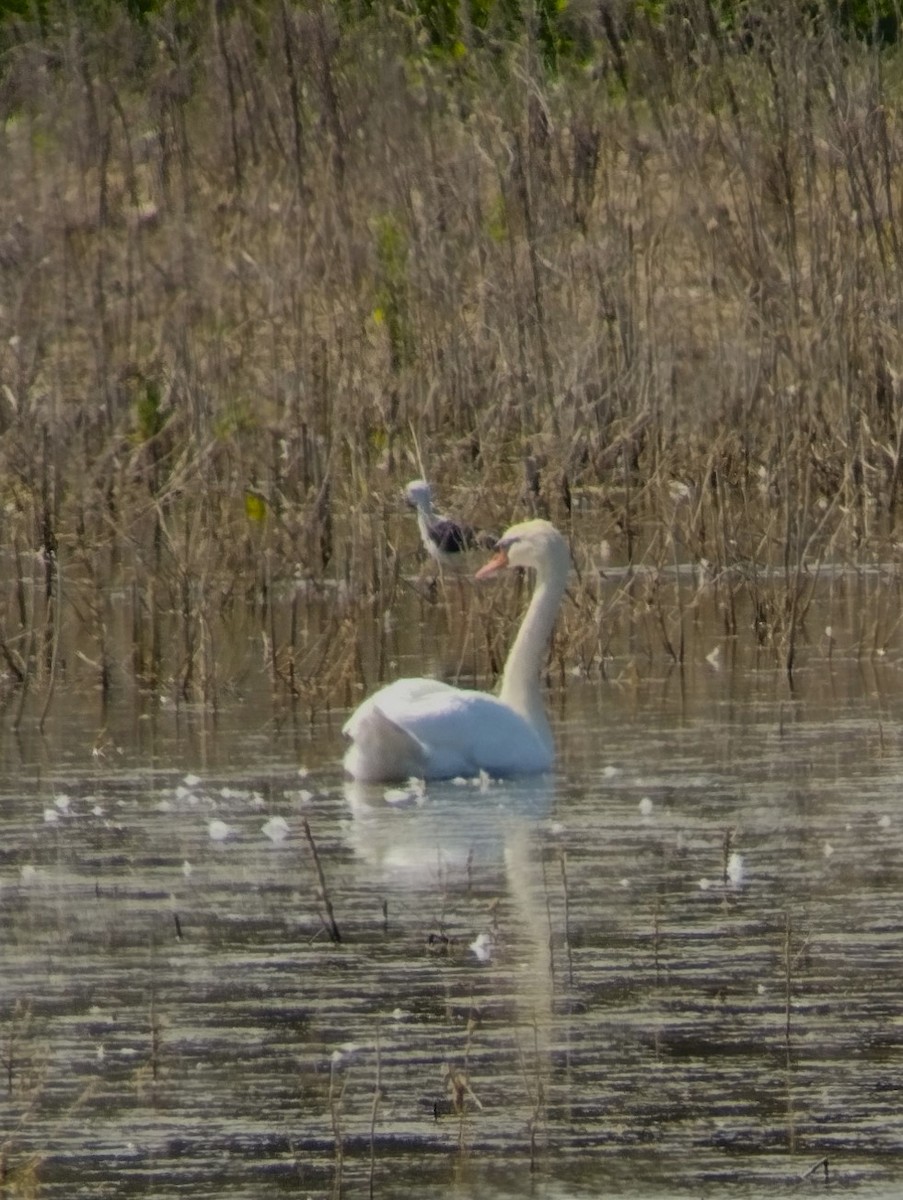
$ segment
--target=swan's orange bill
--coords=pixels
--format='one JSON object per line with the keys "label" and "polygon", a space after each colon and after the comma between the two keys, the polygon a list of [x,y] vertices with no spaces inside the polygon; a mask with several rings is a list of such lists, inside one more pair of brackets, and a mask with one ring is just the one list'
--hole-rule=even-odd
{"label": "swan's orange bill", "polygon": [[507,553],[504,549],[500,549],[495,553],[493,557],[476,572],[475,579],[482,579],[487,577],[508,566],[508,560]]}

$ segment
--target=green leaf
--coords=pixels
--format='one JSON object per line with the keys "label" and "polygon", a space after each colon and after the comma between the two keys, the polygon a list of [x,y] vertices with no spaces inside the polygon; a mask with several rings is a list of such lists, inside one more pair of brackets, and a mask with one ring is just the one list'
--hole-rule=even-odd
{"label": "green leaf", "polygon": [[251,521],[257,523],[261,523],[266,519],[267,513],[267,505],[266,500],[262,493],[255,489],[247,488],[244,494],[244,500],[246,517]]}

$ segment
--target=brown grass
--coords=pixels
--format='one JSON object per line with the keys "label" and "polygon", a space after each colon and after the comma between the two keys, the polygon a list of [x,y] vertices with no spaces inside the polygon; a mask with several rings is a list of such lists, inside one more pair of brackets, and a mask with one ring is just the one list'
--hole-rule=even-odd
{"label": "brown grass", "polygon": [[[449,506],[491,528],[536,511],[570,532],[581,576],[557,648],[572,663],[598,670],[615,604],[656,608],[657,652],[680,662],[683,624],[696,591],[676,589],[671,568],[705,561],[730,633],[760,639],[791,669],[817,563],[888,560],[896,548],[903,457],[901,303],[899,56],[842,40],[828,26],[768,4],[738,31],[713,26],[708,5],[686,6],[687,18],[599,28],[594,63],[547,76],[529,40],[447,62],[426,53],[413,22],[385,9],[342,27],[332,6],[273,3],[251,11],[215,6],[186,19],[165,8],[142,27],[117,11],[104,28],[80,25],[72,6],[55,11],[45,30],[10,23],[1,97],[5,185],[0,200],[0,494],[6,583],[0,595],[0,641],[8,692],[21,698],[35,679],[50,698],[65,628],[80,630],[86,663],[105,692],[118,678],[212,704],[245,668],[222,624],[239,612],[263,645],[274,688],[316,706],[351,701],[362,674],[385,675],[386,661],[367,665],[360,621],[392,608],[414,536],[397,511],[397,490],[424,465]],[[608,559],[650,568],[643,584],[600,594],[597,569]],[[492,598],[487,653],[505,638],[512,603]],[[736,628],[739,593],[757,617]]]}

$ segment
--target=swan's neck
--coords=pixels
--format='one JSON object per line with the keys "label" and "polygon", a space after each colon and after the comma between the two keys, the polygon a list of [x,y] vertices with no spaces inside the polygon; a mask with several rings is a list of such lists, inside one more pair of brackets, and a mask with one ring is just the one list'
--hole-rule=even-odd
{"label": "swan's neck", "polygon": [[540,672],[566,584],[566,575],[538,578],[530,604],[508,656],[502,676],[500,699],[511,708],[520,713],[540,731],[550,736],[540,682]]}

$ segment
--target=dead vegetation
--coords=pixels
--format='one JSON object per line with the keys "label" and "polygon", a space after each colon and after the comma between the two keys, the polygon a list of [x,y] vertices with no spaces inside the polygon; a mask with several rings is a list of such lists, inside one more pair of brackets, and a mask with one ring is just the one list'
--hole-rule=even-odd
{"label": "dead vegetation", "polygon": [[[792,670],[816,567],[894,560],[903,465],[900,54],[842,36],[814,7],[749,5],[741,26],[714,20],[710,4],[611,9],[590,34],[591,57],[549,72],[530,36],[445,56],[430,53],[415,19],[383,5],[347,21],[336,5],[158,6],[140,20],[118,5],[94,25],[71,6],[49,6],[43,26],[7,19],[0,94],[5,185],[0,201],[0,524],[4,562],[0,633],[6,694],[19,714],[34,682],[48,707],[58,673],[88,670],[99,687],[163,688],[210,705],[248,666],[237,646],[261,645],[274,690],[314,708],[349,702],[360,679],[388,669],[362,646],[362,615],[381,631],[414,545],[395,498],[422,463],[455,511],[496,529],[528,513],[547,514],[572,535],[579,576],[556,652],[587,671],[601,669],[616,604],[653,618],[656,652],[681,662],[684,624],[706,581],[731,636],[755,639]],[[492,667],[515,601],[491,598],[475,668]],[[645,568],[642,582],[601,593],[598,570],[611,562]],[[673,571],[699,568],[685,589]]]}

